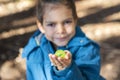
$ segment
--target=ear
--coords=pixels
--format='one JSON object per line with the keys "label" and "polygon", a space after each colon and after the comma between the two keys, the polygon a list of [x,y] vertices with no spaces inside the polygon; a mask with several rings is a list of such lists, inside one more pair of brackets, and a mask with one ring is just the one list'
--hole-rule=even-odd
{"label": "ear", "polygon": [[39,30],[43,33],[45,33],[45,32],[44,28],[39,20],[36,20],[37,25]]}
{"label": "ear", "polygon": [[75,26],[77,26],[79,24],[77,19],[75,19]]}

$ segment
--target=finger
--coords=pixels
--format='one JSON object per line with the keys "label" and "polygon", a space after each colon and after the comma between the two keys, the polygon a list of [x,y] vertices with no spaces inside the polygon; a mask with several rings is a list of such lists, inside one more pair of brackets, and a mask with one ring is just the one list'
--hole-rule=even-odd
{"label": "finger", "polygon": [[50,54],[49,53],[49,57],[51,62],[55,67],[56,65],[56,64],[52,56],[54,55]]}
{"label": "finger", "polygon": [[70,51],[66,50],[65,51],[66,55],[63,61],[63,63],[65,66],[69,66],[71,63],[72,59],[72,55]]}
{"label": "finger", "polygon": [[58,66],[62,66],[61,62],[59,61],[57,56],[53,55],[52,57],[57,67]]}
{"label": "finger", "polygon": [[57,56],[53,55],[50,55],[51,61],[52,62],[54,66],[61,66],[61,63],[57,60]]}
{"label": "finger", "polygon": [[72,56],[70,51],[66,50],[65,51],[66,55],[65,58],[67,59],[71,59]]}
{"label": "finger", "polygon": [[51,59],[52,54],[50,54],[48,55],[51,62],[52,62],[52,57]]}
{"label": "finger", "polygon": [[58,59],[60,63],[60,65],[61,63],[63,67],[69,66],[68,65],[68,61],[65,61],[67,60],[59,57]]}
{"label": "finger", "polygon": [[61,60],[62,65],[65,67],[69,66],[71,64],[72,60],[70,59],[65,59]]}
{"label": "finger", "polygon": [[50,60],[54,66],[55,66],[59,69],[63,69],[64,67],[58,60],[57,62],[57,57],[55,55],[51,54],[49,54]]}

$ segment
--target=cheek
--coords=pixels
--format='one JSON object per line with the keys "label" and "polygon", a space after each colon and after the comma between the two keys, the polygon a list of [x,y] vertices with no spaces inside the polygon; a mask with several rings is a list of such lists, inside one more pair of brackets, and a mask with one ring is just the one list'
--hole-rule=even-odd
{"label": "cheek", "polygon": [[66,29],[68,34],[74,34],[75,32],[75,28],[71,27]]}
{"label": "cheek", "polygon": [[51,41],[52,40],[54,35],[52,31],[48,30],[50,31],[46,31],[45,34],[46,38]]}
{"label": "cheek", "polygon": [[46,28],[45,29],[45,35],[48,35],[49,36],[53,34],[54,33],[50,30],[52,29]]}

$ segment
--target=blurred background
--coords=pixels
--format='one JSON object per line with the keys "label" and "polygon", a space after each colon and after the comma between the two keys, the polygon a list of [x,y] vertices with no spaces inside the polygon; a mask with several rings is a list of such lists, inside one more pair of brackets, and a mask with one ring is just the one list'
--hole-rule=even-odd
{"label": "blurred background", "polygon": [[[75,2],[79,19],[78,20],[78,24],[86,34],[89,38],[98,42],[101,48],[101,75],[107,79],[108,80],[120,80],[120,0],[75,0]],[[37,28],[35,22],[36,19],[35,14],[35,0],[0,0],[0,80],[26,80],[25,71],[26,70],[25,65],[25,59],[21,59],[21,53],[23,48],[26,44],[31,35],[34,33]]]}

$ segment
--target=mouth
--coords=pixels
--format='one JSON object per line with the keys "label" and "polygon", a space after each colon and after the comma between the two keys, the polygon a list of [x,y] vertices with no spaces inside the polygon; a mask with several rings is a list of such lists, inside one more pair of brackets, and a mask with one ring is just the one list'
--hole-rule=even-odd
{"label": "mouth", "polygon": [[68,37],[62,37],[60,38],[56,38],[56,40],[63,41],[67,40]]}

